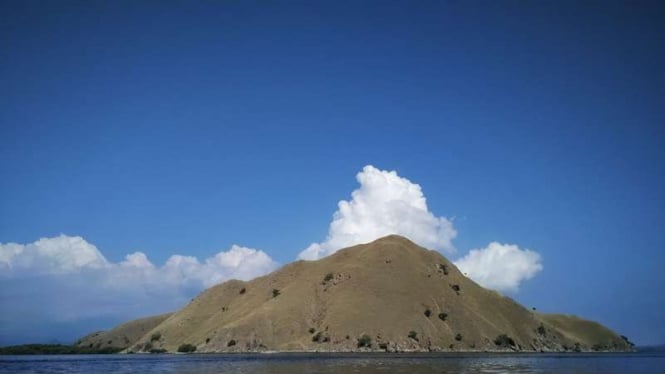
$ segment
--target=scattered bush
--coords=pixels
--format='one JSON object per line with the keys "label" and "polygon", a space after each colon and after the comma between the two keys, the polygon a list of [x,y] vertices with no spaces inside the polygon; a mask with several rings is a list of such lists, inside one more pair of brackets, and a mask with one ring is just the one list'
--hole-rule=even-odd
{"label": "scattered bush", "polygon": [[209,343],[211,339],[210,338],[206,338],[206,344],[208,344]]}
{"label": "scattered bush", "polygon": [[246,288],[243,287],[239,292],[240,295],[241,293],[241,295],[246,293]]}
{"label": "scattered bush", "polygon": [[458,335],[457,333],[454,339],[457,341],[461,341],[462,339],[462,335],[458,333]]}
{"label": "scattered bush", "polygon": [[274,298],[280,295],[280,291],[277,289],[273,289],[272,292],[273,298]]}
{"label": "scattered bush", "polygon": [[184,353],[190,353],[195,352],[197,348],[194,345],[190,344],[183,344],[178,347],[177,352]]}
{"label": "scattered bush", "polygon": [[458,284],[454,284],[452,285],[451,286],[451,287],[455,292],[459,294],[459,293],[461,289],[459,285]]}
{"label": "scattered bush", "polygon": [[334,276],[332,272],[330,272],[326,274],[323,280],[324,283],[329,281],[333,279]]}
{"label": "scattered bush", "polygon": [[448,314],[443,312],[438,314],[438,318],[443,321],[445,321],[447,318]]}
{"label": "scattered bush", "polygon": [[312,337],[312,341],[318,343],[322,343],[329,342],[330,340],[329,336],[323,332],[318,332]]}
{"label": "scattered bush", "polygon": [[227,347],[231,347],[236,345],[236,341],[232,339],[228,341],[227,346]]}
{"label": "scattered bush", "polygon": [[153,346],[151,342],[148,342],[143,345],[143,349],[141,350],[145,351],[149,351],[153,349]]}
{"label": "scattered bush", "polygon": [[545,327],[541,324],[537,329],[538,334],[542,335],[542,336],[546,335],[546,331]]}
{"label": "scattered bush", "polygon": [[424,314],[428,319],[431,315],[431,310],[427,309],[426,309],[424,313]]}
{"label": "scattered bush", "polygon": [[163,348],[154,348],[156,349],[151,349],[149,352],[152,354],[156,354],[167,353],[167,350]]}
{"label": "scattered bush", "polygon": [[383,350],[388,350],[388,343],[379,343],[379,348]]}
{"label": "scattered bush", "polygon": [[363,334],[357,341],[357,346],[358,348],[365,347],[371,347],[371,344],[372,340],[370,336],[366,334]]}
{"label": "scattered bush", "polygon": [[311,335],[312,334],[315,332],[315,328],[311,327],[313,328],[309,328],[308,331]]}
{"label": "scattered bush", "polygon": [[448,269],[446,265],[444,264],[438,264],[437,266],[440,273],[441,271],[444,275],[448,275]]}
{"label": "scattered bush", "polygon": [[495,345],[502,347],[508,347],[515,346],[515,344],[514,340],[505,334],[501,334],[496,337],[494,341]]}
{"label": "scattered bush", "polygon": [[151,343],[152,341],[156,341],[160,340],[161,336],[161,333],[157,332],[151,335]]}
{"label": "scattered bush", "polygon": [[419,340],[417,336],[417,332],[412,330],[408,333],[408,337],[411,339],[416,340],[414,341],[419,341]]}

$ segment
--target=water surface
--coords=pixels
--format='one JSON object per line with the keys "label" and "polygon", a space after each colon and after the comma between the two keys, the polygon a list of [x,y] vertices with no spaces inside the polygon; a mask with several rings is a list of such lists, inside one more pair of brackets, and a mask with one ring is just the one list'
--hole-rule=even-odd
{"label": "water surface", "polygon": [[67,355],[45,356],[0,356],[0,374],[57,373],[89,374],[98,373],[158,373],[162,374],[263,373],[286,374],[324,373],[328,374],[357,373],[411,373],[415,374],[434,373],[444,374],[451,373],[552,373],[603,374],[619,373],[628,374],[665,374],[665,353],[597,354],[457,354],[450,353],[422,354],[378,354],[265,354],[261,355],[221,354],[179,355]]}

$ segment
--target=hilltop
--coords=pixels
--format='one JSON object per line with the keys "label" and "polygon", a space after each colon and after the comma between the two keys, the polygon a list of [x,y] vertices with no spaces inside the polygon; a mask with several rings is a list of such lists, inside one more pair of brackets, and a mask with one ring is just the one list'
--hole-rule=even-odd
{"label": "hilltop", "polygon": [[225,352],[274,351],[470,351],[632,351],[632,346],[627,340],[602,325],[572,316],[542,314],[525,308],[510,298],[483,288],[465,276],[449,261],[438,252],[425,249],[402,237],[391,235],[372,242],[343,249],[319,261],[299,261],[289,264],[270,274],[248,281],[231,280],[205,290],[180,311],[140,322],[130,322],[108,332],[89,336],[78,341],[80,346],[103,344],[120,338],[128,352],[168,351]]}

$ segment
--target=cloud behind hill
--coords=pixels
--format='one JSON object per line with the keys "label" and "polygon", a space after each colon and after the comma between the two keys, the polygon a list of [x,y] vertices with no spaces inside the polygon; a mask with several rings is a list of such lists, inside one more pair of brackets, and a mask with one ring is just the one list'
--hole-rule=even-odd
{"label": "cloud behind hill", "polygon": [[[428,208],[425,195],[419,185],[399,176],[396,171],[381,170],[369,165],[355,176],[361,187],[352,192],[350,201],[343,200],[338,203],[338,210],[334,213],[327,238],[321,243],[313,243],[299,254],[298,259],[315,260],[330,255],[342,248],[357,244],[366,243],[389,234],[396,234],[404,236],[426,248],[437,250],[448,256],[456,252],[452,242],[458,234],[449,218],[435,216]],[[520,249],[517,245],[510,245],[491,242],[486,248],[472,250],[454,263],[472,279],[485,287],[501,291],[516,292],[519,288],[520,283],[531,278],[543,269],[539,254],[533,251]]]}
{"label": "cloud behind hill", "polygon": [[342,248],[361,243],[365,243],[390,234],[402,235],[425,247],[439,250],[449,255],[456,251],[452,243],[457,234],[451,220],[444,217],[438,217],[429,211],[426,199],[419,185],[399,176],[395,171],[380,170],[368,164],[355,176],[361,187],[352,192],[350,201],[341,200],[330,224],[327,238],[322,243],[313,243],[299,254],[298,259],[314,260],[327,256]]}
{"label": "cloud behind hill", "polygon": [[127,255],[124,261],[114,263],[107,260],[93,244],[78,236],[61,235],[53,238],[43,238],[28,244],[9,243],[0,245],[0,279],[2,286],[0,297],[3,312],[0,316],[0,344],[6,343],[3,339],[15,339],[33,328],[36,321],[45,325],[66,325],[78,321],[107,318],[114,321],[155,313],[161,313],[181,307],[192,297],[205,288],[232,278],[247,280],[268,273],[279,266],[263,251],[234,245],[230,248],[202,261],[192,256],[173,255],[161,266],[154,265],[143,252],[137,252]]}
{"label": "cloud behind hill", "polygon": [[497,242],[491,242],[487,247],[480,249],[473,249],[465,256],[454,262],[460,270],[483,287],[504,291],[516,292],[522,282],[533,277],[543,269],[540,255],[533,251],[520,249],[517,245],[502,244]]}

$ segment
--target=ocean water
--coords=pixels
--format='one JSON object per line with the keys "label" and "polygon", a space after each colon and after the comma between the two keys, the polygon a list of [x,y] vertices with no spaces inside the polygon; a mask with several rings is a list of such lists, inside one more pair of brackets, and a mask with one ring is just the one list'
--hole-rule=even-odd
{"label": "ocean water", "polygon": [[464,373],[468,374],[483,373],[541,373],[608,374],[612,373],[633,374],[665,374],[665,353],[598,354],[388,354],[279,354],[245,355],[240,354],[162,355],[66,355],[44,356],[0,356],[0,374],[57,373],[130,373],[161,374],[180,373],[184,374],[245,373],[302,374],[309,373],[410,373],[414,374],[429,373]]}

